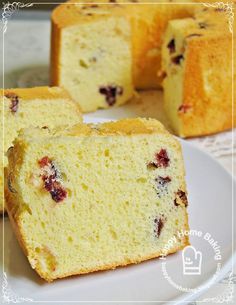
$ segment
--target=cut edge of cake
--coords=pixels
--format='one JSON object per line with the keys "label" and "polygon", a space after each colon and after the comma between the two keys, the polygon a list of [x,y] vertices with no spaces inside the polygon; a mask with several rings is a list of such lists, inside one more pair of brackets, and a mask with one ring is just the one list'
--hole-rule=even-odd
{"label": "cut edge of cake", "polygon": [[[50,282],[57,278],[109,269],[113,269],[120,266],[136,263],[163,255],[163,250],[153,252],[146,255],[138,255],[135,257],[121,259],[118,263],[116,262],[107,264],[105,263],[92,268],[80,268],[54,276],[43,272],[34,259],[34,249],[30,250],[27,244],[27,236],[24,235],[22,227],[22,217],[24,218],[25,213],[30,215],[30,209],[25,205],[22,206],[20,197],[13,193],[8,192],[7,201],[7,209],[12,223],[20,244],[29,260],[32,267],[38,272],[41,277]],[[51,136],[58,138],[60,135],[68,137],[84,137],[88,138],[92,136],[97,137],[121,136],[146,135],[163,135],[169,137],[169,134],[160,123],[155,120],[133,119],[127,119],[116,122],[106,123],[95,125],[90,125],[80,124],[68,129],[55,130]],[[24,130],[15,141],[15,147],[10,151],[9,164],[10,172],[14,172],[17,174],[21,169],[21,165],[20,163],[25,161],[21,157],[23,154],[21,150],[27,149],[27,143],[34,142],[38,140],[41,141],[49,136],[49,130],[44,130],[37,129],[33,130]],[[186,209],[187,192],[185,182],[181,180],[181,187],[182,193],[178,195],[178,205],[183,205],[185,221],[185,225],[180,229],[188,231],[189,230],[188,221],[188,215]],[[177,246],[172,248],[167,254],[173,253],[184,248],[186,246],[190,244],[187,236],[183,236],[181,240]],[[54,258],[51,251],[47,247],[40,250],[47,258],[52,269],[52,274],[54,271]],[[171,142],[181,155],[181,147],[178,141],[172,136],[170,136]],[[14,182],[15,183],[13,175],[10,180],[10,185],[14,190]],[[182,172],[183,177],[181,176],[184,180],[184,172]],[[41,134],[42,139],[39,138]],[[18,193],[18,187],[16,191]]]}
{"label": "cut edge of cake", "polygon": [[[122,8],[118,6],[114,6],[112,12],[108,9],[112,7],[108,5],[99,6],[79,5],[75,8],[70,3],[65,5],[59,6],[53,11],[51,22],[51,84],[60,86],[66,88],[70,93],[75,101],[79,103],[83,112],[90,112],[100,109],[121,105],[128,102],[135,94],[133,83],[132,71],[131,38],[131,27],[126,16],[122,14]],[[63,10],[67,8],[66,12],[68,15],[65,19]]]}
{"label": "cut edge of cake", "polygon": [[[17,88],[1,89],[0,95],[3,105],[0,110],[0,116],[5,115],[5,119],[0,121],[0,124],[2,132],[1,137],[4,144],[3,154],[5,163],[7,163],[7,159],[5,156],[13,140],[13,131],[17,135],[19,124],[23,124],[24,127],[37,126],[47,128],[47,122],[51,128],[51,125],[57,121],[53,120],[53,115],[48,115],[46,106],[53,105],[54,101],[57,102],[57,107],[51,108],[55,110],[55,116],[59,113],[63,118],[63,111],[67,113],[70,111],[72,124],[74,123],[83,122],[81,109],[78,103],[74,102],[69,93],[65,90],[59,87],[54,87],[40,86],[42,87],[24,88]],[[0,210],[0,214],[4,213],[4,208],[5,204],[3,198],[1,198]],[[1,171],[1,183],[3,186],[4,174],[4,163],[3,165]],[[59,100],[64,101],[66,106],[64,110],[59,107],[61,103],[58,103]],[[37,121],[37,113],[40,113],[41,119]],[[69,125],[68,115],[67,115],[66,121]],[[40,121],[45,123],[42,125],[38,125]],[[27,108],[32,110],[31,112],[27,110]],[[44,120],[43,116],[49,120]],[[5,128],[9,129],[4,132]],[[3,195],[3,188],[1,188],[2,193]],[[36,106],[33,102],[37,102]],[[43,101],[43,104],[40,102]],[[40,107],[41,104],[42,110]]]}
{"label": "cut edge of cake", "polygon": [[[222,12],[196,10],[194,18],[177,19],[169,21],[164,38],[162,50],[162,69],[165,76],[163,83],[164,91],[164,107],[174,132],[183,138],[207,135],[231,129],[236,118],[232,119],[232,99],[231,62],[232,54],[230,46],[232,38],[228,28],[228,25]],[[223,55],[222,50],[224,47],[225,66],[221,65]]]}

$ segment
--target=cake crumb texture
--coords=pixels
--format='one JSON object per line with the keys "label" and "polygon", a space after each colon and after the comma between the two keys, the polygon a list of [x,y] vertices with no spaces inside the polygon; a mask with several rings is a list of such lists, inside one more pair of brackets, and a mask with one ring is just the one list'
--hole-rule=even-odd
{"label": "cake crumb texture", "polygon": [[[9,171],[11,175],[11,185],[17,192],[7,191],[7,209],[19,240],[31,265],[41,277],[48,281],[72,275],[113,268],[139,262],[162,255],[167,242],[172,236],[177,236],[177,243],[170,248],[167,254],[181,249],[189,243],[187,238],[179,239],[176,232],[183,230],[188,230],[187,197],[184,166],[180,144],[158,121],[143,119],[127,119],[119,121],[95,125],[79,124],[71,128],[61,129],[51,131],[37,128],[24,130],[14,142],[14,146],[9,155]],[[56,195],[60,194],[64,194],[58,201]]]}
{"label": "cake crumb texture", "polygon": [[14,140],[20,130],[31,126],[33,127],[54,128],[63,124],[70,125],[76,124],[82,121],[82,117],[79,105],[73,101],[68,93],[63,89],[56,87],[37,87],[28,89],[20,88],[14,89],[16,88],[2,90],[0,97],[3,105],[0,109],[0,117],[5,119],[0,121],[1,133],[1,139],[4,143],[4,147],[1,146],[2,150],[2,156],[4,156],[4,161],[2,159],[0,179],[0,212],[3,212],[4,197],[3,192],[3,178],[4,166],[7,166],[7,150],[11,147]]}

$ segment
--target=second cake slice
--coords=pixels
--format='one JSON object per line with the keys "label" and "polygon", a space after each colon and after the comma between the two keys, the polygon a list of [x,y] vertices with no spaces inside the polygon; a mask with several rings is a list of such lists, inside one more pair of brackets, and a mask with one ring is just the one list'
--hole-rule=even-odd
{"label": "second cake slice", "polygon": [[[122,121],[93,125],[80,124],[64,131],[53,131],[36,129],[24,131],[17,140],[9,156],[9,172],[8,183],[10,187],[7,197],[7,209],[20,243],[24,250],[32,267],[47,281],[71,275],[91,272],[139,262],[165,254],[173,253],[189,244],[186,237],[178,238],[178,231],[188,230],[187,203],[184,167],[180,144],[158,121],[141,119],[122,120]],[[164,252],[169,240],[175,236],[177,242]]]}
{"label": "second cake slice", "polygon": [[7,159],[6,155],[9,148],[21,129],[25,128],[40,127],[48,128],[52,129],[62,125],[62,124],[71,126],[82,121],[82,117],[79,106],[73,101],[68,93],[64,89],[57,87],[35,87],[33,88],[20,88],[4,89],[0,95],[2,102],[0,109],[0,128],[1,132],[0,137],[2,145],[1,146],[1,152],[3,157],[1,161],[0,168],[0,213],[4,211],[3,188],[3,176],[4,168],[7,164]]}

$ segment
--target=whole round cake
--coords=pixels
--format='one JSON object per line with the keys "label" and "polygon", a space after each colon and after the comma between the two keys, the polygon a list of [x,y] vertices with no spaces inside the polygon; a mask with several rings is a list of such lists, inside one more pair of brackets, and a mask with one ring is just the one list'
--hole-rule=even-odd
{"label": "whole round cake", "polygon": [[134,95],[135,89],[146,89],[157,88],[163,85],[165,109],[173,130],[178,135],[184,137],[199,136],[219,132],[231,128],[236,121],[236,117],[232,118],[232,35],[229,29],[229,20],[225,7],[207,7],[194,1],[190,3],[156,3],[113,1],[101,4],[83,4],[78,1],[70,1],[57,7],[52,15],[51,74],[52,84],[65,87],[80,105],[83,112],[95,111],[100,108],[107,108],[124,104]]}

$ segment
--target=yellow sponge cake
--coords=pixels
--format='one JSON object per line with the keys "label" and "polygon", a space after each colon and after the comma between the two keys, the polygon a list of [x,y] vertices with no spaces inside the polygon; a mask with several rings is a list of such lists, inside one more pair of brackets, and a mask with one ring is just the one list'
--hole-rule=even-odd
{"label": "yellow sponge cake", "polygon": [[[163,84],[164,92],[166,113],[173,131],[178,135],[184,137],[201,136],[226,130],[232,128],[232,36],[229,30],[229,23],[233,22],[229,5],[222,3],[215,3],[211,9],[198,0],[185,1],[151,1],[145,0],[135,3],[126,0],[108,1],[98,4],[88,1],[71,0],[58,6],[54,11],[52,15],[51,60],[51,76],[52,84],[64,87],[71,93],[73,97],[81,106],[83,112],[120,105],[128,101],[132,96],[135,89],[150,89],[159,87]],[[209,0],[208,6],[215,0]],[[236,124],[236,114],[233,122]],[[231,25],[235,28],[235,23]]]}
{"label": "yellow sponge cake", "polygon": [[[2,132],[1,137],[4,136],[4,147],[1,146],[5,154],[15,138],[17,136],[20,129],[32,126],[54,128],[62,124],[67,124],[72,125],[82,121],[82,118],[79,106],[74,102],[65,90],[57,87],[35,87],[37,88],[21,89],[4,89],[1,94],[1,99],[4,105],[0,110],[0,117],[5,119],[0,122]],[[3,211],[3,187],[1,187],[0,192],[1,199],[0,206],[0,211]],[[0,186],[1,186],[3,179],[3,168],[4,164],[1,165]],[[5,167],[7,164],[7,158],[4,159]]]}
{"label": "yellow sponge cake", "polygon": [[111,6],[99,6],[95,4],[87,6],[72,4],[60,5],[52,14],[52,36],[51,59],[52,84],[61,86],[66,88],[72,96],[80,105],[83,112],[93,111],[99,108],[107,108],[116,105],[120,105],[126,102],[132,97],[134,92],[132,76],[131,32],[129,23],[127,19],[123,14],[123,8],[114,6],[110,11]]}
{"label": "yellow sponge cake", "polygon": [[165,109],[175,133],[183,137],[188,137],[209,134],[232,128],[232,79],[233,75],[232,66],[232,35],[229,30],[227,17],[224,11],[205,8],[195,14],[195,18],[189,18],[174,20],[170,20],[165,36],[163,44],[162,57],[163,70],[165,74],[164,85],[164,97]]}
{"label": "yellow sponge cake", "polygon": [[[188,245],[188,237],[178,238],[178,231],[188,230],[187,201],[184,167],[180,144],[158,121],[141,119],[129,119],[120,121],[94,125],[79,124],[71,128],[50,131],[46,129],[25,129],[14,142],[14,146],[9,153],[9,173],[10,189],[7,193],[7,210],[19,241],[31,265],[41,277],[48,281],[72,275],[113,268],[142,261],[177,251]],[[165,253],[166,244],[174,235],[178,242]]]}

